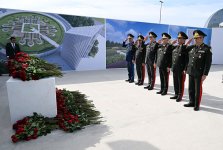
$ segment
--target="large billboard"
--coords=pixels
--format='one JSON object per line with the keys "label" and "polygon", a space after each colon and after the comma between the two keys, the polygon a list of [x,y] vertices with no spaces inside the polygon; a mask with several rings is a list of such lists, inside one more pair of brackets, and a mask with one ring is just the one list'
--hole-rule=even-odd
{"label": "large billboard", "polygon": [[105,41],[105,19],[99,18],[85,17],[66,15],[36,12],[16,10],[6,9],[0,9],[0,48],[1,46],[0,55],[1,59],[5,59],[5,46],[7,42],[10,42],[10,37],[12,36],[16,37],[16,38],[21,50],[29,54],[35,55],[50,62],[58,65],[63,71],[72,70],[92,70],[105,69]]}
{"label": "large billboard", "polygon": [[[206,33],[205,43],[210,45],[211,41],[211,35],[212,29],[204,28],[191,27],[172,25],[149,23],[138,22],[119,20],[88,17],[68,15],[37,12],[7,9],[0,9],[0,60],[6,60],[6,53],[5,46],[7,42],[10,42],[10,37],[13,36],[16,38],[21,50],[30,54],[35,55],[50,62],[58,65],[62,71],[68,71],[73,70],[77,71],[82,70],[99,70],[109,68],[122,68],[126,67],[125,57],[126,53],[126,49],[122,47],[123,40],[126,39],[127,34],[130,33],[134,35],[136,40],[137,36],[140,35],[147,36],[149,31],[153,31],[158,35],[157,40],[161,39],[161,33],[166,32],[172,36],[171,40],[175,40],[179,31],[182,31],[188,34],[189,38],[193,38],[192,34],[195,29],[199,29]],[[147,44],[150,41],[146,41]]]}

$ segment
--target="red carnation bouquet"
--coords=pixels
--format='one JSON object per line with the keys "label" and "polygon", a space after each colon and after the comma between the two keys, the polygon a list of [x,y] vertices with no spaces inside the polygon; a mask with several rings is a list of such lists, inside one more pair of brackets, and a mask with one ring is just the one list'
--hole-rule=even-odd
{"label": "red carnation bouquet", "polygon": [[14,78],[18,78],[24,81],[29,80],[37,80],[42,78],[54,76],[59,77],[63,76],[61,72],[56,65],[52,64],[49,63],[39,58],[34,56],[30,56],[26,53],[22,52],[18,52],[20,53],[17,53],[14,59],[10,59],[8,62],[9,74]]}

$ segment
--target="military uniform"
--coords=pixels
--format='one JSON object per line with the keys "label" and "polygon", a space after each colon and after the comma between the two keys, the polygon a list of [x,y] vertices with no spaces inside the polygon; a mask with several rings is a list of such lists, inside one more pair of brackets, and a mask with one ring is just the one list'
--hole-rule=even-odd
{"label": "military uniform", "polygon": [[[182,45],[177,45],[172,52],[172,65],[171,69],[173,73],[174,88],[175,94],[172,98],[171,96],[170,99],[176,99],[177,102],[181,101],[183,96],[184,90],[184,84],[186,76],[186,75],[184,71],[186,70],[186,64],[188,59],[188,55],[187,46],[184,44],[180,44]],[[188,36],[183,32],[179,32],[178,34],[178,38],[188,39]]]}
{"label": "military uniform", "polygon": [[[171,44],[167,43],[168,44],[161,44],[157,52],[157,66],[159,67],[160,79],[161,84],[161,88],[159,92],[157,92],[157,94],[166,95],[168,90],[169,76],[169,70],[168,72],[167,68],[171,68],[172,51],[173,48]],[[169,34],[165,33],[163,33],[162,36],[162,38],[166,38],[170,39],[172,37]]]}
{"label": "military uniform", "polygon": [[[189,103],[184,105],[186,107],[194,107],[194,110],[197,111],[199,110],[202,94],[202,77],[203,75],[207,76],[209,72],[211,66],[212,60],[212,56],[211,47],[203,43],[199,46],[195,45],[189,46],[190,50],[188,54],[189,55],[189,59],[187,67],[187,72],[189,75]],[[202,37],[200,36],[204,37],[207,35],[203,33],[203,32],[199,30],[196,30],[193,32],[194,38]]]}
{"label": "military uniform", "polygon": [[144,81],[144,76],[145,72],[143,67],[145,66],[142,66],[145,62],[146,47],[143,41],[144,39],[145,38],[141,35],[139,35],[138,38],[138,40],[142,40],[142,44],[138,44],[137,43],[136,48],[135,58],[136,68],[138,79],[138,83],[137,81],[136,85],[143,85]]}
{"label": "military uniform", "polygon": [[[123,44],[122,46],[127,48],[126,58],[127,64],[128,74],[128,78],[129,79],[125,80],[131,83],[135,82],[134,81],[134,65],[133,61],[135,56],[136,46],[135,48],[134,42],[128,43],[126,44],[125,40],[124,42],[123,40]],[[128,34],[128,38],[134,38],[134,36],[132,34]]]}
{"label": "military uniform", "polygon": [[[155,69],[154,64],[156,64],[157,56],[157,52],[159,44],[155,41],[152,42],[147,44],[146,49],[146,54],[145,63],[147,68],[148,78],[148,86],[144,88],[150,90],[152,90],[154,86],[155,82],[156,74],[156,67]],[[151,36],[155,38],[158,36],[153,32],[151,32],[150,31],[149,36]]]}

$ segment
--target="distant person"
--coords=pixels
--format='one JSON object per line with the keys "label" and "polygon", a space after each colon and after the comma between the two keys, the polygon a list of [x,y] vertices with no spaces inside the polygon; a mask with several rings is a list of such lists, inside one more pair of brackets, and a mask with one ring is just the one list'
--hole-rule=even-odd
{"label": "distant person", "polygon": [[202,84],[206,78],[209,72],[211,66],[212,60],[212,56],[211,47],[203,43],[206,34],[200,30],[195,30],[193,33],[195,44],[187,48],[190,49],[190,50],[188,54],[189,55],[189,59],[187,67],[187,74],[189,74],[189,103],[184,105],[186,107],[194,107],[194,111],[198,111],[199,110],[202,94]]}
{"label": "distant person", "polygon": [[184,92],[184,85],[186,74],[186,66],[188,58],[188,54],[187,47],[185,44],[186,39],[188,39],[188,36],[183,32],[179,32],[177,37],[178,45],[174,47],[174,49],[172,52],[172,65],[171,69],[173,73],[173,77],[174,89],[175,94],[172,98],[171,96],[170,99],[176,99],[176,102],[180,102],[182,99]]}
{"label": "distant person", "polygon": [[157,51],[159,47],[159,45],[156,41],[156,39],[157,35],[153,32],[149,32],[149,37],[144,38],[146,39],[149,38],[150,40],[151,41],[147,44],[146,45],[146,56],[145,61],[147,69],[148,79],[148,86],[144,87],[145,89],[152,90],[154,87],[156,76],[156,65],[157,55]]}
{"label": "distant person", "polygon": [[11,37],[10,40],[10,42],[6,44],[6,55],[8,59],[14,59],[16,54],[16,53],[20,52],[20,49],[19,44],[16,43],[16,38],[15,37]]}
{"label": "distant person", "polygon": [[[123,45],[122,46],[127,48],[126,59],[127,63],[128,75],[128,79],[126,81],[130,83],[133,83],[134,81],[134,64],[135,54],[136,48],[134,44],[134,36],[132,34],[128,34],[127,39],[126,38],[123,42]],[[128,42],[128,43],[125,42],[129,41]]]}
{"label": "distant person", "polygon": [[172,52],[173,48],[169,41],[171,38],[171,36],[167,33],[162,33],[162,44],[158,46],[160,47],[159,48],[157,52],[157,65],[159,68],[160,79],[161,87],[160,91],[157,92],[157,94],[166,95],[168,90],[169,80],[169,75],[171,66]]}
{"label": "distant person", "polygon": [[135,58],[136,68],[138,79],[138,81],[134,84],[141,86],[139,85],[143,85],[144,81],[145,73],[145,59],[146,51],[146,47],[144,43],[144,37],[141,35],[139,35],[137,40],[136,43],[136,49]]}

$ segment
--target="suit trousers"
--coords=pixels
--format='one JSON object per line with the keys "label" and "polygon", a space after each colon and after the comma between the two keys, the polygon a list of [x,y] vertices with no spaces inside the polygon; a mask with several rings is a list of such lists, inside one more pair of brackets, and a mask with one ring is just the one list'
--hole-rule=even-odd
{"label": "suit trousers", "polygon": [[129,80],[134,81],[134,63],[131,61],[127,61],[128,77]]}
{"label": "suit trousers", "polygon": [[148,76],[148,85],[151,85],[149,86],[154,87],[156,76],[156,68],[154,68],[154,64],[150,63],[148,63],[146,64]]}
{"label": "suit trousers", "polygon": [[167,92],[168,90],[169,77],[169,73],[171,73],[167,71],[167,68],[159,68],[160,77],[161,89],[162,92]]}
{"label": "suit trousers", "polygon": [[194,77],[196,76],[189,75],[189,101],[190,103],[195,105],[195,107],[199,107],[200,105],[202,94],[202,80],[201,82],[202,76]]}
{"label": "suit trousers", "polygon": [[173,71],[173,75],[174,87],[175,95],[179,97],[181,99],[183,97],[184,91],[184,85],[186,74],[182,71]]}

